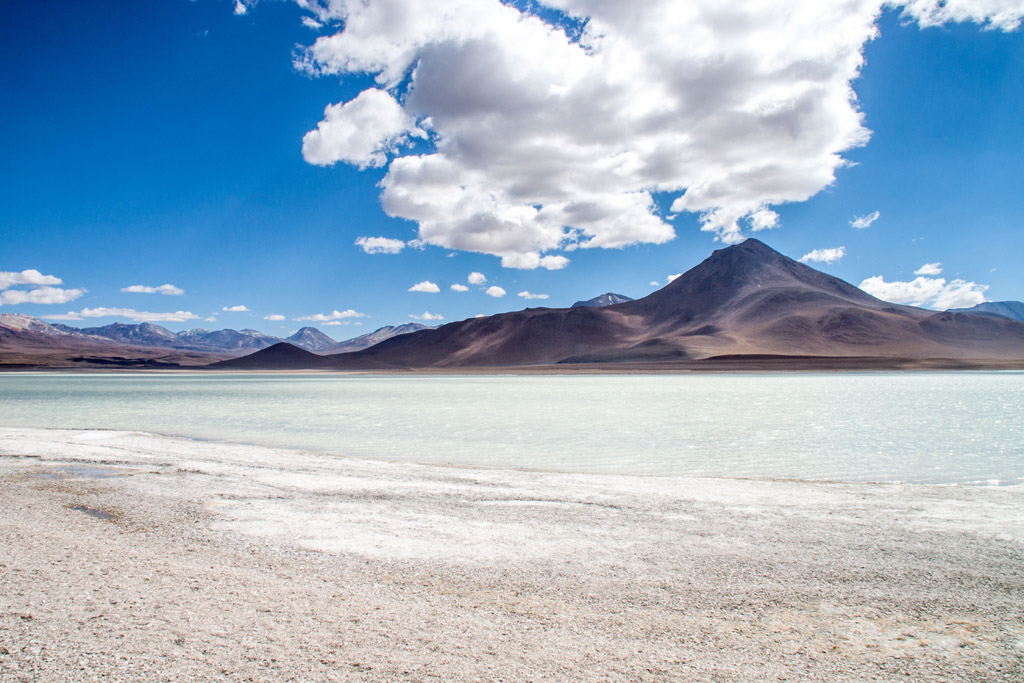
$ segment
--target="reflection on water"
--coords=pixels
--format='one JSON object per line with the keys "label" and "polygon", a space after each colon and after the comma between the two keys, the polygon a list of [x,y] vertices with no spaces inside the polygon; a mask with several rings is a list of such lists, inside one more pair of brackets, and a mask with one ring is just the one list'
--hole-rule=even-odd
{"label": "reflection on water", "polygon": [[986,373],[873,373],[640,376],[412,376],[145,374],[132,375],[0,374],[0,426],[92,428],[135,430],[199,438],[324,451],[340,455],[428,462],[592,472],[955,483],[1024,484],[1024,372]]}

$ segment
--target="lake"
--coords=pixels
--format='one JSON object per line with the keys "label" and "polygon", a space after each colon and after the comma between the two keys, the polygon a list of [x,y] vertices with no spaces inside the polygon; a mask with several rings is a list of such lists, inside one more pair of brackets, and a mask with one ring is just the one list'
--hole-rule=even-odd
{"label": "lake", "polygon": [[920,373],[833,373],[553,376],[447,376],[223,374],[0,374],[0,426],[135,430],[175,436],[321,451],[346,456],[434,463],[601,473],[1013,485],[1024,484],[1024,372],[924,372]]}

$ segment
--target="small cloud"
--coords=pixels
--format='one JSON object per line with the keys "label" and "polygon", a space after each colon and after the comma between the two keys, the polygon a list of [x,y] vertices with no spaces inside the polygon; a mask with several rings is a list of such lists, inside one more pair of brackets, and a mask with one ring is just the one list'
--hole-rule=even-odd
{"label": "small cloud", "polygon": [[10,289],[0,292],[0,305],[39,304],[60,304],[69,302],[81,297],[88,290],[82,289],[66,289],[51,287],[41,287],[33,290],[20,290]]}
{"label": "small cloud", "polygon": [[234,15],[242,16],[246,14],[248,10],[247,6],[240,0],[236,0],[234,8]]}
{"label": "small cloud", "polygon": [[657,281],[650,281],[649,285],[652,286],[660,286],[660,283]]}
{"label": "small cloud", "polygon": [[914,271],[914,275],[925,276],[933,276],[940,275],[943,271],[941,262],[936,262],[932,263],[926,263],[918,269]]}
{"label": "small cloud", "polygon": [[426,280],[412,286],[407,290],[410,292],[435,293],[441,292],[438,285],[428,280]]}
{"label": "small cloud", "polygon": [[64,282],[60,278],[50,275],[44,275],[37,270],[33,269],[28,269],[18,272],[0,272],[0,290],[5,290],[13,286],[20,285],[48,286],[61,284]]}
{"label": "small cloud", "polygon": [[841,246],[836,248],[816,249],[806,254],[798,260],[802,263],[817,262],[830,264],[840,261],[845,255],[845,247]]}
{"label": "small cloud", "polygon": [[408,317],[418,320],[429,321],[437,321],[444,320],[443,316],[439,314],[434,314],[429,312],[425,312],[420,315],[412,314]]}
{"label": "small cloud", "polygon": [[323,25],[322,23],[313,18],[309,16],[304,16],[301,20],[302,24],[308,28],[316,30],[320,29]]}
{"label": "small cloud", "polygon": [[366,254],[398,254],[406,245],[405,241],[383,237],[360,237],[355,240],[355,245],[361,247]]}
{"label": "small cloud", "polygon": [[86,318],[118,317],[127,318],[136,322],[181,322],[198,319],[201,317],[187,311],[165,312],[155,312],[137,311],[133,309],[99,307],[95,308],[84,308],[79,313],[70,312],[66,314],[54,316],[43,316],[49,319],[68,320],[80,320]]}
{"label": "small cloud", "polygon": [[476,319],[488,317],[485,314],[479,313],[473,316]]}
{"label": "small cloud", "polygon": [[951,308],[967,308],[986,301],[984,293],[990,286],[956,279],[948,283],[944,278],[919,277],[909,282],[894,281],[886,282],[882,276],[875,276],[866,279],[859,284],[862,290],[878,298],[892,303],[905,304],[939,310],[945,310]]}
{"label": "small cloud", "polygon": [[347,322],[337,321],[339,320],[335,320],[333,321],[329,321],[321,323],[325,326],[340,326],[344,324],[348,324]]}
{"label": "small cloud", "polygon": [[871,213],[863,216],[855,216],[850,222],[851,227],[858,229],[863,229],[868,227],[880,217],[880,211],[875,211]]}
{"label": "small cloud", "polygon": [[683,273],[679,273],[675,274],[669,274],[666,279],[666,284],[670,283],[681,276],[682,274]]}
{"label": "small cloud", "polygon": [[214,316],[211,316],[204,318],[204,321],[214,323],[212,322],[217,322],[217,318]]}
{"label": "small cloud", "polygon": [[462,292],[466,292],[470,288],[465,285],[460,284],[456,283],[451,285],[450,288],[453,291]]}
{"label": "small cloud", "polygon": [[271,314],[264,316],[264,320],[271,321],[282,321],[286,319],[285,315],[275,314]]}
{"label": "small cloud", "polygon": [[[507,254],[502,256],[501,263],[502,267],[507,268],[525,270],[530,270],[538,268],[544,268],[550,270],[560,270],[565,268],[571,261],[566,257],[558,255],[540,256],[538,253],[523,253]],[[572,250],[572,245],[566,245],[565,249]]]}
{"label": "small cloud", "polygon": [[247,312],[250,310],[244,305],[235,305],[237,306],[222,307],[222,311],[227,312]]}
{"label": "small cloud", "polygon": [[549,294],[535,294],[528,291],[523,291],[519,293],[518,292],[518,296],[528,300],[545,300],[549,299]]}
{"label": "small cloud", "polygon": [[472,285],[479,285],[483,284],[487,282],[487,278],[481,273],[477,272],[471,272],[467,279],[468,283]]}
{"label": "small cloud", "polygon": [[144,293],[168,295],[182,295],[185,291],[171,284],[165,284],[155,287],[140,285],[134,285],[127,287],[121,289],[121,292],[132,293]]}
{"label": "small cloud", "polygon": [[506,295],[506,291],[502,287],[496,286],[492,286],[487,288],[485,292],[488,296],[498,298],[502,297]]}
{"label": "small cloud", "polygon": [[348,309],[344,311],[333,310],[331,314],[317,314],[295,318],[294,321],[307,321],[324,322],[343,319],[366,317],[366,314],[361,313],[352,309]]}

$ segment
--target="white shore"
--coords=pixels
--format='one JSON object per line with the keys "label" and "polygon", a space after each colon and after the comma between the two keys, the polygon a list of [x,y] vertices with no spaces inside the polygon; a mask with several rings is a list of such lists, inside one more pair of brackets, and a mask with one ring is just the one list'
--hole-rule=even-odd
{"label": "white shore", "polygon": [[0,435],[0,681],[473,681],[550,681],[783,680],[1018,681],[1024,679],[1024,489],[880,485],[583,475],[440,467],[349,459],[287,450],[194,441],[127,432],[7,429]]}

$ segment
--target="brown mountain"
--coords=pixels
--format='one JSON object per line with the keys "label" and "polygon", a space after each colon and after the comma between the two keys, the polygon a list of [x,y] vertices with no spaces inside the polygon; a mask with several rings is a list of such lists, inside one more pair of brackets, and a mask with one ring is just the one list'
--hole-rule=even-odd
{"label": "brown mountain", "polygon": [[[711,359],[754,359],[769,365],[772,359],[836,360],[835,367],[852,367],[848,359],[872,359],[871,368],[888,359],[924,359],[1024,361],[1024,323],[998,318],[946,312],[942,313],[884,302],[845,282],[790,259],[757,240],[750,239],[741,244],[722,249],[663,288],[641,299],[599,308],[531,309],[462,321],[389,339],[363,351],[325,356],[336,369],[489,367],[565,363],[648,363],[656,361],[696,362]],[[262,361],[259,353],[249,357],[248,367],[257,367]],[[222,367],[237,367],[237,361],[226,361]]]}
{"label": "brown mountain", "polygon": [[261,370],[265,369],[284,370],[319,369],[329,369],[333,367],[333,363],[327,357],[316,354],[293,345],[287,342],[280,342],[250,355],[214,363],[206,367],[212,369]]}

